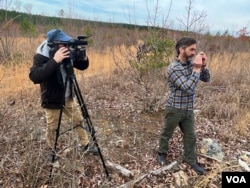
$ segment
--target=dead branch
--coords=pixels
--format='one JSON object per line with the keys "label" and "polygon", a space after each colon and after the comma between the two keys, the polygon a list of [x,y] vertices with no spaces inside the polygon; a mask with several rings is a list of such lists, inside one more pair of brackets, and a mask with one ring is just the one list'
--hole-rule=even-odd
{"label": "dead branch", "polygon": [[119,188],[129,188],[133,186],[135,184],[139,182],[147,176],[153,174],[153,175],[157,175],[167,170],[168,170],[172,169],[176,164],[177,166],[177,163],[179,162],[175,161],[170,164],[166,166],[164,166],[158,169],[151,171],[147,173],[143,174],[136,179],[128,182],[118,187]]}
{"label": "dead branch", "polygon": [[243,151],[241,152],[247,155],[250,156],[250,152],[246,151]]}
{"label": "dead branch", "polygon": [[223,163],[223,161],[218,159],[214,157],[209,156],[204,154],[199,154],[200,156],[208,158],[216,161],[220,163]]}
{"label": "dead branch", "polygon": [[221,164],[224,164],[230,166],[231,165],[230,162],[223,161],[210,156],[203,154],[199,154],[200,156],[208,158],[218,162]]}
{"label": "dead branch", "polygon": [[17,16],[11,19],[4,25],[0,31],[0,35],[4,29],[8,27],[7,26],[17,18],[21,15],[17,15]]}
{"label": "dead branch", "polygon": [[118,164],[113,163],[109,161],[107,161],[107,166],[108,166],[116,170],[117,170],[122,174],[127,177],[133,177],[134,176],[133,172],[132,172],[129,170],[125,168]]}

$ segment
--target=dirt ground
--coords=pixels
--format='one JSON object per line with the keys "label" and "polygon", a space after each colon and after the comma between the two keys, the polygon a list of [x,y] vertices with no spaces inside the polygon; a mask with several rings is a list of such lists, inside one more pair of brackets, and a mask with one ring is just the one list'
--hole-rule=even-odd
{"label": "dirt ground", "polygon": [[[249,137],[245,137],[235,136],[228,128],[233,122],[220,120],[218,121],[210,120],[198,113],[196,115],[196,126],[197,140],[198,162],[206,169],[207,173],[203,176],[199,176],[186,164],[182,162],[182,133],[177,128],[170,142],[170,149],[167,157],[167,161],[172,164],[176,159],[179,163],[169,170],[163,171],[157,175],[149,172],[162,168],[156,162],[156,151],[158,144],[159,135],[164,121],[164,109],[157,112],[147,113],[142,112],[139,108],[141,101],[137,99],[136,93],[131,92],[131,88],[124,88],[121,94],[121,88],[113,86],[112,91],[107,84],[88,81],[89,85],[83,87],[83,96],[94,128],[96,132],[95,136],[105,163],[102,163],[100,156],[96,156],[80,151],[74,131],[68,131],[59,137],[57,148],[57,156],[53,168],[46,158],[45,129],[45,119],[43,110],[40,106],[40,96],[38,86],[8,97],[1,101],[0,145],[1,151],[0,176],[0,187],[126,187],[178,187],[176,174],[181,172],[188,178],[186,187],[221,187],[221,171],[242,171],[236,160],[242,155],[242,151],[250,151],[249,142]],[[222,147],[225,154],[224,162],[220,163],[217,161],[201,155],[199,151],[202,138],[212,138],[218,140]],[[116,169],[110,167],[110,163],[120,165],[130,171],[132,175],[127,177]],[[68,125],[67,121],[63,119],[61,123],[61,132],[67,130]],[[107,178],[107,174],[105,170],[107,170],[110,179]],[[49,185],[47,180],[51,180]]]}

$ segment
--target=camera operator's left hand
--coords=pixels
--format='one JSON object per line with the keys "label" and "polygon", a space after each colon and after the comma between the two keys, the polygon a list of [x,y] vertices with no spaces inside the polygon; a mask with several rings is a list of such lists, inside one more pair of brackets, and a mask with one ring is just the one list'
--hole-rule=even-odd
{"label": "camera operator's left hand", "polygon": [[60,47],[55,54],[53,58],[57,63],[61,63],[65,58],[69,58],[70,54],[70,50],[69,52],[68,48],[64,47]]}

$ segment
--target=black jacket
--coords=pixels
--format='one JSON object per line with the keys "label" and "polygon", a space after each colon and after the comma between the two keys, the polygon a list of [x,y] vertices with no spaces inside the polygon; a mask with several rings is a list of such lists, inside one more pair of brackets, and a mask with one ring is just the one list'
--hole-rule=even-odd
{"label": "black jacket", "polygon": [[[64,103],[65,102],[64,91],[64,87],[62,75],[60,69],[60,63],[56,63],[54,60],[40,54],[36,54],[33,61],[33,65],[30,69],[29,78],[36,84],[40,84],[41,94],[41,106],[45,108],[52,109],[60,109]],[[87,69],[89,65],[89,61],[88,59],[86,60],[75,60],[72,66],[78,69],[81,70]]]}

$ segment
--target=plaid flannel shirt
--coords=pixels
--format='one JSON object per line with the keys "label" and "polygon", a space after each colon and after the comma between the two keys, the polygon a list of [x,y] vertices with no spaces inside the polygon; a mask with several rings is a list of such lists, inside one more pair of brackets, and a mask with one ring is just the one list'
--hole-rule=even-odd
{"label": "plaid flannel shirt", "polygon": [[195,88],[199,80],[206,82],[210,81],[210,74],[208,69],[202,69],[200,73],[196,72],[193,71],[193,63],[190,61],[185,62],[187,63],[183,63],[175,59],[173,63],[169,65],[167,72],[168,76],[168,81],[170,90],[169,97],[167,102],[167,106],[171,106],[182,110],[193,110],[194,106]]}

